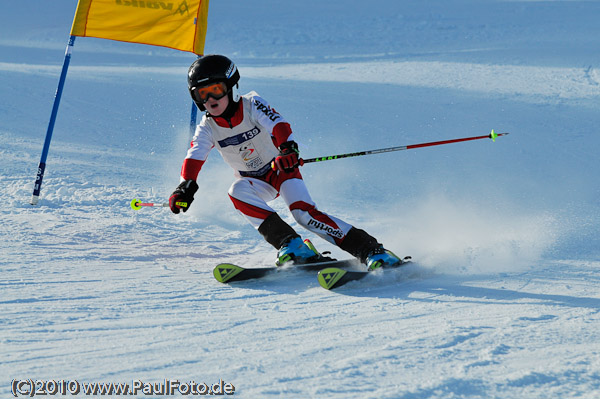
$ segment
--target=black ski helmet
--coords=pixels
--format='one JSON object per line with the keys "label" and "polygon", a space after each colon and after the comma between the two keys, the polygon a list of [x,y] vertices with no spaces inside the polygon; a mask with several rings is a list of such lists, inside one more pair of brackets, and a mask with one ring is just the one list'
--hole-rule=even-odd
{"label": "black ski helmet", "polygon": [[195,60],[190,67],[188,71],[188,88],[193,100],[201,111],[206,111],[202,102],[196,100],[193,94],[194,88],[205,86],[219,82],[224,82],[227,86],[230,102],[238,102],[240,98],[238,90],[238,83],[240,75],[235,64],[230,59],[225,56],[212,54],[203,56]]}

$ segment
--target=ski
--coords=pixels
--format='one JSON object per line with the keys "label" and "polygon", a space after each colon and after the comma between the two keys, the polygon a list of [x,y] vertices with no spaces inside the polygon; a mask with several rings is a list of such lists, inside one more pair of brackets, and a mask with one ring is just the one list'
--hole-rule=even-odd
{"label": "ski", "polygon": [[321,262],[293,265],[286,264],[282,266],[263,267],[253,268],[246,268],[230,263],[223,263],[219,264],[214,268],[213,273],[216,280],[222,283],[227,283],[260,278],[267,275],[277,272],[298,270],[305,271],[316,271],[328,268],[343,268],[357,265],[360,263],[355,259],[350,259],[346,260],[337,260]]}
{"label": "ski", "polygon": [[[359,280],[367,276],[371,272],[367,270],[363,271],[346,270],[333,266],[322,269],[318,273],[318,281],[321,286],[322,287],[328,290],[334,289],[342,286],[349,282]],[[406,255],[399,264],[391,266],[386,266],[383,268],[395,268],[403,266],[410,262],[412,257]]]}

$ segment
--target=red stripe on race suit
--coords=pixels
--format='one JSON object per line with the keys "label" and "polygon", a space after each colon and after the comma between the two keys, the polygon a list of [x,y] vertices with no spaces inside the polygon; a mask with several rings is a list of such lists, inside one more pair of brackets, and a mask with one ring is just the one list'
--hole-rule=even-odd
{"label": "red stripe on race suit", "polygon": [[282,144],[288,140],[292,133],[291,127],[289,123],[281,122],[274,126],[272,133],[273,139],[274,137],[275,146],[278,147]]}
{"label": "red stripe on race suit", "polygon": [[181,171],[181,175],[184,180],[196,180],[199,173],[205,161],[188,158],[184,160]]}
{"label": "red stripe on race suit", "polygon": [[[291,211],[296,210],[301,210],[307,212],[313,219],[330,227],[331,227],[332,231],[340,232],[342,235],[341,230],[337,224],[327,215],[317,210],[315,206],[307,203],[303,201],[298,201],[291,204],[289,208]],[[333,239],[338,246],[342,242],[345,237],[344,235],[340,236],[328,232],[327,229],[320,229]]]}
{"label": "red stripe on race suit", "polygon": [[235,198],[230,195],[229,197],[233,203],[235,208],[237,209],[243,214],[250,217],[264,220],[274,212],[246,203]]}
{"label": "red stripe on race suit", "polygon": [[270,170],[262,177],[257,177],[257,179],[265,181],[273,187],[279,192],[281,187],[282,183],[290,179],[302,179],[301,173],[297,167],[292,172],[288,173],[287,172]]}

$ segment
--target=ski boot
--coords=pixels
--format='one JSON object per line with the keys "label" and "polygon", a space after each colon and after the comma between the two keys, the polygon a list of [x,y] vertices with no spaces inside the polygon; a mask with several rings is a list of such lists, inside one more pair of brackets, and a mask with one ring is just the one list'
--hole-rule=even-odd
{"label": "ski boot", "polygon": [[401,264],[402,260],[390,251],[380,246],[369,253],[369,254],[366,258],[366,264],[369,271],[373,270],[383,266],[395,266]]}
{"label": "ski boot", "polygon": [[298,264],[314,263],[335,260],[335,259],[324,256],[318,252],[310,240],[306,239],[304,241],[299,237],[294,237],[282,246],[278,251],[276,265],[281,266],[286,263],[292,261]]}

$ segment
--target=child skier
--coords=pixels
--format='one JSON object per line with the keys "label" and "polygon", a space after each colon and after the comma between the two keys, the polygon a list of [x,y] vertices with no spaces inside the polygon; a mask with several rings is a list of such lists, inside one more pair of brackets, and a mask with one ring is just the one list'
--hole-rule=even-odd
{"label": "child skier", "polygon": [[321,212],[309,195],[299,170],[300,163],[298,146],[294,140],[290,124],[254,91],[241,96],[238,90],[239,73],[234,63],[227,57],[220,55],[206,55],[196,60],[190,67],[188,73],[188,87],[193,100],[201,111],[206,111],[195,132],[192,143],[182,166],[180,184],[170,197],[169,204],[172,213],[187,212],[198,189],[196,179],[211,149],[215,146],[225,161],[233,168],[236,179],[228,191],[234,205],[270,244],[278,250],[277,265],[292,260],[298,263],[307,263],[325,260],[322,256],[305,245],[297,232],[266,203],[280,196],[289,208],[294,218],[300,225],[358,258],[370,269],[401,262],[399,258],[385,249],[376,239],[365,232],[337,218]]}

